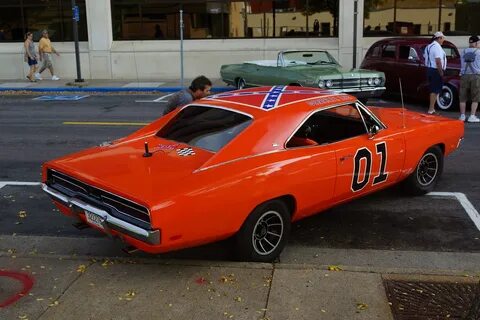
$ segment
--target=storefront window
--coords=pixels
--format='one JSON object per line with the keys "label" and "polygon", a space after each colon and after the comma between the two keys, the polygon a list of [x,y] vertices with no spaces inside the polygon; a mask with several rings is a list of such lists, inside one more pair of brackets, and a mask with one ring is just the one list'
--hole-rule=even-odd
{"label": "storefront window", "polygon": [[181,1],[141,0],[111,0],[113,23],[114,40],[147,40],[180,39],[179,22],[180,17],[179,10],[183,10],[184,32],[184,39],[252,38],[287,37],[338,36],[338,0],[327,1],[321,0],[276,0],[272,1],[254,0],[229,0],[203,1],[185,0]]}
{"label": "storefront window", "polygon": [[[13,1],[7,0],[0,1],[0,41],[23,41],[25,32],[33,32],[35,41],[39,40],[42,29],[48,29],[50,37],[54,41],[73,41],[72,24],[72,14],[71,1],[67,0],[17,0]],[[87,27],[85,9],[85,0],[77,0],[76,3],[80,10],[79,33],[79,41],[87,41]]]}
{"label": "storefront window", "polygon": [[[443,0],[442,13],[442,25],[447,35],[465,35],[480,34],[480,1],[476,0]],[[448,19],[443,19],[444,15]]]}
{"label": "storefront window", "polygon": [[394,35],[407,36],[430,35],[439,30],[448,35],[462,35],[480,33],[480,1],[476,0],[378,0],[365,0],[364,7],[364,36],[388,36]]}

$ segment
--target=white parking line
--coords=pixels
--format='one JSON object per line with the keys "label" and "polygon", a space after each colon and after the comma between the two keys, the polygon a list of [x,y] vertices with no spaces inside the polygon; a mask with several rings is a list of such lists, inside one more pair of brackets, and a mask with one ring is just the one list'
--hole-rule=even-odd
{"label": "white parking line", "polygon": [[0,181],[0,189],[7,185],[25,186],[36,186],[42,184],[39,182],[29,182],[11,181]]}
{"label": "white parking line", "polygon": [[480,215],[473,205],[468,199],[464,193],[450,192],[431,192],[426,195],[431,196],[436,196],[454,198],[458,200],[473,222],[479,231],[480,229]]}
{"label": "white parking line", "polygon": [[135,102],[139,102],[156,103],[165,103],[168,101],[163,101],[163,99],[164,99],[174,94],[175,93],[171,93],[171,94],[166,95],[153,100],[135,100]]}

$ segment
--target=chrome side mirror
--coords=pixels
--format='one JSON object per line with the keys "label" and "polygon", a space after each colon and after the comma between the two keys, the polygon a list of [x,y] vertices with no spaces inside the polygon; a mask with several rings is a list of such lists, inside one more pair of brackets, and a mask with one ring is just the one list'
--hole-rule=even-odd
{"label": "chrome side mirror", "polygon": [[370,127],[369,126],[369,130],[368,132],[369,138],[373,138],[380,130],[380,127],[378,125],[374,125]]}

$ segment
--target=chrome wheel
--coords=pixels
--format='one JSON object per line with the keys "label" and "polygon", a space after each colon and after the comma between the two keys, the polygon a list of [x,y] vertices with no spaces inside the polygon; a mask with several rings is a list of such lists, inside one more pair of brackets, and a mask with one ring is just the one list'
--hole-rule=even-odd
{"label": "chrome wheel", "polygon": [[279,245],[282,239],[284,230],[283,219],[279,212],[275,211],[266,211],[258,220],[254,227],[254,231],[252,235],[252,241],[255,252],[260,255],[267,255],[273,252]]}
{"label": "chrome wheel", "polygon": [[448,86],[444,85],[441,92],[440,93],[437,97],[437,103],[438,107],[442,110],[447,110],[451,109],[455,98],[453,90]]}
{"label": "chrome wheel", "polygon": [[427,186],[434,182],[438,172],[439,168],[439,162],[435,154],[431,153],[426,153],[422,158],[417,168],[417,179],[418,183],[422,186]]}

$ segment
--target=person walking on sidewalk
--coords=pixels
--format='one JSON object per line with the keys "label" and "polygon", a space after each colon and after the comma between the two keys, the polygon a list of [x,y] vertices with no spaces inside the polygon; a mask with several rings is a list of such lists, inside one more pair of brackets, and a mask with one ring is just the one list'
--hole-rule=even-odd
{"label": "person walking on sidewalk", "polygon": [[32,32],[27,32],[25,35],[24,47],[25,55],[25,62],[27,62],[30,68],[29,73],[29,74],[25,77],[32,82],[37,82],[34,78],[34,74],[36,73],[37,69],[37,57],[35,51],[35,47],[33,39],[33,35]]}
{"label": "person walking on sidewalk", "polygon": [[442,45],[445,39],[443,32],[437,31],[434,35],[431,43],[425,48],[424,53],[425,65],[427,68],[427,78],[429,83],[430,95],[430,101],[429,105],[428,114],[438,114],[435,110],[435,103],[437,99],[438,95],[441,91],[443,86],[443,79],[444,71],[446,68],[447,62],[446,55],[441,45]]}
{"label": "person walking on sidewalk", "polygon": [[474,35],[469,38],[469,48],[464,49],[461,55],[461,67],[460,74],[461,78],[460,89],[460,115],[459,120],[466,121],[465,111],[466,113],[466,101],[471,99],[471,113],[467,120],[469,122],[473,122],[478,123],[480,120],[476,115],[476,111],[480,100],[480,51],[478,45],[480,38],[476,35]]}
{"label": "person walking on sidewalk", "polygon": [[163,116],[169,113],[179,106],[187,104],[197,99],[201,99],[210,94],[210,91],[212,87],[211,81],[206,77],[202,75],[194,79],[189,87],[173,94],[167,101],[166,106],[163,112]]}
{"label": "person walking on sidewalk", "polygon": [[56,76],[54,72],[52,54],[55,53],[58,57],[59,55],[58,53],[52,45],[47,30],[42,30],[42,37],[39,42],[39,57],[40,61],[43,61],[42,67],[40,68],[39,72],[35,74],[35,78],[42,81],[41,74],[44,70],[48,68],[52,76],[51,80],[60,80],[59,76]]}

